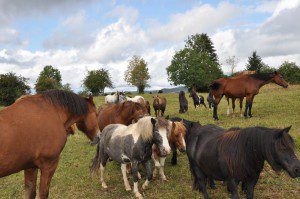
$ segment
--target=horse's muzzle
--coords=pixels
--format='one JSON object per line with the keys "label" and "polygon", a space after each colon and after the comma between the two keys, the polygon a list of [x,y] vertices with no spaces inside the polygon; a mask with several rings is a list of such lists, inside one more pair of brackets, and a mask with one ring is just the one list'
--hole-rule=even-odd
{"label": "horse's muzzle", "polygon": [[180,148],[179,151],[182,152],[186,152],[186,147],[182,148]]}

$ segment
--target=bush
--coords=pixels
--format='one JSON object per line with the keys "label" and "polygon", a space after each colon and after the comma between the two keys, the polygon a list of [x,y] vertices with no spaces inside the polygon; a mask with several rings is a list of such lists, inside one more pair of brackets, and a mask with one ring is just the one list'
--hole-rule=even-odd
{"label": "bush", "polygon": [[300,84],[300,70],[299,66],[297,66],[295,62],[291,62],[285,61],[280,67],[278,70],[278,71],[283,77],[286,81],[292,84]]}
{"label": "bush", "polygon": [[39,75],[39,76],[36,82],[35,88],[37,93],[48,90],[53,89],[61,89],[62,87],[62,85],[61,80],[62,82],[61,74],[59,70],[49,65],[50,66],[45,66]]}
{"label": "bush", "polygon": [[158,93],[163,93],[163,90],[159,90]]}
{"label": "bush", "polygon": [[1,74],[0,77],[0,105],[8,106],[9,105],[13,104],[15,101],[17,99],[23,95],[31,93],[30,92],[30,88],[27,84],[27,79],[21,76],[17,76],[13,73],[9,73],[5,74]]}

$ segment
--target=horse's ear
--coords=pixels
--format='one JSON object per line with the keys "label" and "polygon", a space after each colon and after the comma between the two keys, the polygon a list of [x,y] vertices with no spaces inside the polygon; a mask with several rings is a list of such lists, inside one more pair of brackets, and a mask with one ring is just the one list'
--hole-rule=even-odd
{"label": "horse's ear", "polygon": [[283,135],[288,133],[292,126],[290,126],[281,130],[275,134],[275,138],[278,139],[282,137]]}
{"label": "horse's ear", "polygon": [[170,118],[168,114],[165,118],[166,120],[170,120],[168,119]]}
{"label": "horse's ear", "polygon": [[276,76],[278,74],[277,70],[275,70],[274,73]]}
{"label": "horse's ear", "polygon": [[151,122],[153,125],[154,127],[156,123],[156,120],[153,118],[151,118]]}
{"label": "horse's ear", "polygon": [[183,118],[180,122],[183,124],[184,124]]}
{"label": "horse's ear", "polygon": [[93,103],[93,96],[91,95],[89,95],[88,101],[91,103]]}

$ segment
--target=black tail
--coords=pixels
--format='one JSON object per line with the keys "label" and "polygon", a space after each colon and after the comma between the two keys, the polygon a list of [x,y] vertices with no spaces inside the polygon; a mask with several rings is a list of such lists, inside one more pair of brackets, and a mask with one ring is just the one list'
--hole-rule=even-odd
{"label": "black tail", "polygon": [[221,84],[215,81],[214,82],[213,81],[211,85],[210,83],[209,89],[212,90],[218,90],[220,88]]}
{"label": "black tail", "polygon": [[100,136],[96,136],[91,144],[93,145],[97,144],[96,153],[95,157],[93,159],[92,164],[90,168],[91,173],[92,175],[96,174],[99,169],[101,161],[100,150]]}

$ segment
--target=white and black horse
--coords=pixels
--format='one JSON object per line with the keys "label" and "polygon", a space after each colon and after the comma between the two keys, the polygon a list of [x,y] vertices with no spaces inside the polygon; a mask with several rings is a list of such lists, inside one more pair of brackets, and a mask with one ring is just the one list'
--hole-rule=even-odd
{"label": "white and black horse", "polygon": [[125,96],[124,92],[120,92],[118,91],[112,95],[109,95],[105,96],[105,103],[113,103],[115,104],[120,103],[126,100],[126,96]]}
{"label": "white and black horse", "polygon": [[141,188],[146,189],[152,177],[152,170],[150,161],[152,153],[152,148],[153,144],[157,145],[160,156],[165,156],[170,153],[171,150],[168,141],[168,128],[169,122],[163,118],[156,118],[149,116],[147,116],[140,119],[137,123],[127,126],[120,124],[112,124],[105,127],[100,135],[94,140],[94,144],[98,143],[96,155],[93,160],[93,163],[90,170],[93,172],[97,171],[100,166],[102,187],[107,188],[104,178],[105,167],[109,158],[121,164],[121,168],[126,191],[131,190],[127,177],[126,170],[126,165],[131,163],[134,183],[134,193],[137,198],[143,198],[138,189],[138,164],[142,163],[146,170],[147,174],[147,179]]}

